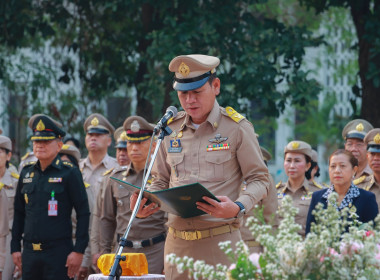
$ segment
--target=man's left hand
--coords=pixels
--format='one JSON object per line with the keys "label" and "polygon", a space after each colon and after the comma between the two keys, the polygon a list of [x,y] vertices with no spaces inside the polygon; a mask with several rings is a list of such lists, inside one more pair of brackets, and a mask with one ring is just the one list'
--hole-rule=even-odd
{"label": "man's left hand", "polygon": [[197,208],[203,211],[208,214],[218,218],[232,218],[237,216],[240,210],[240,207],[232,201],[229,197],[225,196],[217,196],[217,198],[221,201],[219,202],[211,198],[205,196],[201,198],[208,203],[202,202],[196,202],[197,206]]}
{"label": "man's left hand", "polygon": [[83,259],[83,254],[75,252],[71,252],[68,256],[67,258],[66,267],[68,268],[67,273],[68,277],[70,278],[74,278],[74,277],[78,272]]}

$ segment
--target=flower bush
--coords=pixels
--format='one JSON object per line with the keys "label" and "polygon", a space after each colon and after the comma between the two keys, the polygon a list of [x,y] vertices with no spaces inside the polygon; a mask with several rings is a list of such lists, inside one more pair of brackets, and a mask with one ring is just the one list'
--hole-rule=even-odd
{"label": "flower bush", "polygon": [[296,224],[294,218],[298,210],[292,206],[291,196],[285,196],[278,214],[283,218],[275,235],[270,225],[263,225],[256,217],[250,217],[247,223],[253,235],[263,246],[263,253],[259,254],[255,253],[250,254],[248,249],[242,241],[238,242],[234,251],[230,242],[223,242],[219,244],[222,251],[230,258],[232,265],[228,267],[220,264],[214,267],[201,260],[194,260],[188,257],[180,258],[172,254],[167,256],[167,261],[176,265],[179,271],[187,271],[189,279],[302,279],[380,279],[380,217],[376,217],[375,226],[371,223],[365,224],[359,223],[354,208],[345,208],[339,213],[333,205],[337,199],[336,193],[332,193],[329,198],[329,203],[327,209],[323,209],[322,205],[318,205],[314,211],[317,223],[311,226],[311,231],[304,240],[298,233],[300,225]]}

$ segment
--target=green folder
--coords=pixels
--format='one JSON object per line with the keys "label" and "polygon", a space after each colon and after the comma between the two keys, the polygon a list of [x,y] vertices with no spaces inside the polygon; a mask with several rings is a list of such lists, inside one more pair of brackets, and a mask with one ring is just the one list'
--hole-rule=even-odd
{"label": "green folder", "polygon": [[[200,201],[205,202],[202,198],[204,195],[220,202],[211,192],[199,183],[195,183],[152,192],[145,190],[143,196],[160,206],[161,210],[167,212],[174,214],[183,218],[188,218],[206,214],[206,213],[201,210],[197,208],[196,202]],[[141,189],[141,188],[122,180],[112,177],[110,178],[128,189],[129,191],[134,192]]]}

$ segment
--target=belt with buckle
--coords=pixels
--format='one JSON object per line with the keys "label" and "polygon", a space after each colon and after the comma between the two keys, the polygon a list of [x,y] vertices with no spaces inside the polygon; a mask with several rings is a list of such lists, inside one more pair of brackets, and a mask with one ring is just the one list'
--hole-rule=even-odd
{"label": "belt with buckle", "polygon": [[[164,233],[162,234],[161,234],[152,238],[144,240],[126,240],[126,247],[139,249],[137,248],[142,248],[154,245],[163,241],[165,241],[166,237],[166,234]],[[117,239],[118,243],[120,241],[121,235],[118,234]]]}
{"label": "belt with buckle", "polygon": [[231,225],[226,225],[218,227],[208,229],[206,230],[184,231],[177,230],[171,227],[169,227],[169,233],[174,235],[174,237],[190,241],[198,240],[227,233],[235,231],[236,231],[240,228],[235,227]]}
{"label": "belt with buckle", "polygon": [[23,244],[24,248],[30,249],[34,251],[41,251],[50,249],[57,246],[61,245],[61,243],[69,242],[72,240],[70,239],[62,239],[58,240],[45,242],[33,242],[24,240]]}

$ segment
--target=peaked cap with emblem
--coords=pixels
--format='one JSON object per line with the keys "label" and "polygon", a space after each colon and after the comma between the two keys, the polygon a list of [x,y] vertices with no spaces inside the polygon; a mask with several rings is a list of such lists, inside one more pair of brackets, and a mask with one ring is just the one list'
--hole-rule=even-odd
{"label": "peaked cap with emblem", "polygon": [[154,125],[149,123],[143,118],[139,116],[129,116],[125,121],[123,125],[123,127],[127,134],[127,141],[130,142],[141,142],[149,139],[152,135],[154,129]]}
{"label": "peaked cap with emblem", "polygon": [[64,144],[61,149],[59,153],[60,154],[64,154],[69,155],[75,158],[79,163],[81,156],[79,149],[72,145]]}
{"label": "peaked cap with emblem", "polygon": [[380,153],[380,128],[376,128],[371,130],[367,133],[367,134],[364,139],[364,141],[367,145],[367,148],[368,152],[379,153]]}
{"label": "peaked cap with emblem", "polygon": [[123,127],[118,127],[120,128],[117,128],[114,134],[114,138],[116,142],[116,144],[115,148],[127,148],[127,134]]}
{"label": "peaked cap with emblem", "polygon": [[84,130],[86,133],[103,134],[113,134],[115,130],[114,126],[102,115],[98,113],[93,113],[95,114],[92,114],[85,120],[84,125]]}
{"label": "peaked cap with emblem", "polygon": [[175,73],[173,88],[179,91],[187,91],[194,90],[203,86],[208,80],[211,75],[216,72],[216,68],[220,63],[219,58],[212,56],[203,55],[197,54],[192,54],[190,55],[181,55],[176,57],[170,62],[169,66],[169,70]]}
{"label": "peaked cap with emblem", "polygon": [[66,132],[60,128],[62,128],[62,124],[48,116],[43,114],[35,114],[30,118],[28,122],[28,126],[33,130],[33,135],[31,138],[32,141],[47,141],[55,139],[62,139],[66,134]]}
{"label": "peaked cap with emblem", "polygon": [[361,119],[357,119],[350,121],[344,128],[342,132],[342,136],[344,140],[346,140],[350,138],[355,138],[363,140],[365,136],[373,127],[368,121]]}
{"label": "peaked cap with emblem", "polygon": [[263,156],[263,159],[268,162],[268,161],[272,159],[272,156],[268,150],[263,147],[260,146],[261,151]]}
{"label": "peaked cap with emblem", "polygon": [[8,151],[12,151],[12,143],[10,139],[11,138],[5,137],[7,136],[0,135],[0,148],[7,149]]}
{"label": "peaked cap with emblem", "polygon": [[305,155],[309,157],[310,158],[312,158],[312,150],[311,146],[307,143],[303,141],[302,141],[295,140],[288,143],[285,148],[284,153],[285,154],[288,152],[300,153]]}

